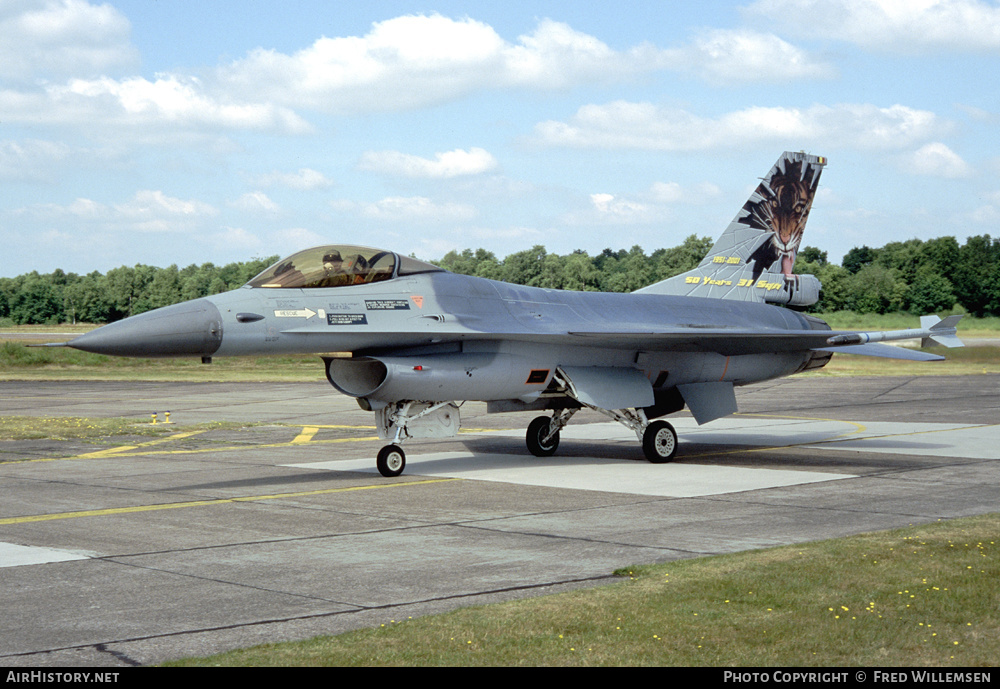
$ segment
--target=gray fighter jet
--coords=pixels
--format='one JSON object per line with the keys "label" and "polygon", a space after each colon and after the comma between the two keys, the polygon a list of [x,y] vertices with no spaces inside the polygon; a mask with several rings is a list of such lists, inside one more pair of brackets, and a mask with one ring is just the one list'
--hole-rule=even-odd
{"label": "gray fighter jet", "polygon": [[887,332],[832,331],[824,321],[796,310],[817,302],[821,283],[813,276],[792,274],[792,266],[826,159],[805,153],[784,153],[696,269],[628,294],[559,291],[517,285],[451,273],[431,264],[385,250],[346,245],[322,246],[302,251],[277,262],[240,289],[147,312],[91,331],[65,344],[71,347],[101,354],[140,357],[201,357],[303,353],[321,353],[329,383],[375,414],[380,438],[392,441],[378,453],[377,467],[385,477],[402,474],[406,458],[400,446],[407,438],[450,437],[458,433],[462,400],[485,401],[489,412],[549,411],[529,423],[526,439],[529,452],[544,457],[557,451],[561,430],[582,407],[598,411],[634,430],[649,462],[668,462],[675,456],[678,436],[663,416],[688,408],[699,425],[738,411],[733,388],[823,367],[835,352],[932,361],[941,356],[879,343],[914,338],[949,346],[962,346],[954,328],[959,317],[924,316],[919,329]]}

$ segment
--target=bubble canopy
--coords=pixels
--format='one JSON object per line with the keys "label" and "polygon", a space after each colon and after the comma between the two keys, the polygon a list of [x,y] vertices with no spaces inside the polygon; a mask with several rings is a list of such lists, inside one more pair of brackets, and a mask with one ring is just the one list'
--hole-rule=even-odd
{"label": "bubble canopy", "polygon": [[347,245],[326,245],[307,249],[280,260],[249,281],[246,286],[254,288],[287,288],[304,289],[358,285],[390,280],[396,277],[431,272],[442,272],[441,268],[410,257],[400,256],[390,251],[367,247]]}

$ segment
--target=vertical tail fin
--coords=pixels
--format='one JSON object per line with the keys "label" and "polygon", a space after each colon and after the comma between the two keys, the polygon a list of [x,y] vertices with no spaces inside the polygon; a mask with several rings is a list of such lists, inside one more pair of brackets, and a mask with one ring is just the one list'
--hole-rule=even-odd
{"label": "vertical tail fin", "polygon": [[801,153],[785,152],[777,161],[697,268],[638,291],[645,293],[672,294],[807,306],[818,301],[820,284],[814,276],[794,276],[792,269],[826,158]]}

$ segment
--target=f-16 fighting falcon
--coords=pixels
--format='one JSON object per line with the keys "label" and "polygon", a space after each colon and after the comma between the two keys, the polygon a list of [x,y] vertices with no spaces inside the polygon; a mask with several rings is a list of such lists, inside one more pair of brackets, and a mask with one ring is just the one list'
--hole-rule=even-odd
{"label": "f-16 fighting falcon", "polygon": [[486,401],[488,412],[545,411],[527,426],[526,448],[538,457],[556,453],[561,431],[579,409],[590,408],[634,430],[647,460],[656,463],[672,461],[678,445],[675,430],[663,417],[687,407],[699,425],[738,411],[733,388],[823,367],[835,352],[927,361],[944,357],[881,343],[915,338],[951,347],[962,346],[954,327],[961,316],[924,316],[919,329],[885,332],[832,331],[824,321],[799,311],[817,301],[821,285],[813,275],[793,275],[792,268],[826,158],[788,151],[780,157],[697,268],[629,294],[563,291],[522,286],[448,272],[434,265],[387,250],[342,244],[311,248],[282,259],[239,289],[154,310],[98,328],[66,343],[69,347],[102,354],[137,357],[202,357],[307,353],[321,354],[329,383],[376,415],[379,437],[390,442],[377,454],[377,469],[385,476],[398,476],[405,468],[404,441],[410,438],[452,437],[459,431],[461,401]]}

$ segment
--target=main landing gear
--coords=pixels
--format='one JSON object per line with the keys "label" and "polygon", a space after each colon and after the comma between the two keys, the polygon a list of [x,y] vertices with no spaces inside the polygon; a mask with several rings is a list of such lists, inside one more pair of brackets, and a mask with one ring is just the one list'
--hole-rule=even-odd
{"label": "main landing gear", "polygon": [[[676,432],[670,423],[660,420],[648,422],[642,410],[605,410],[594,408],[636,432],[646,459],[652,463],[668,463],[675,457],[678,442]],[[536,418],[529,424],[526,435],[526,444],[529,451],[535,456],[544,457],[553,455],[558,448],[561,430],[577,409],[558,411],[551,417],[541,416]]]}
{"label": "main landing gear", "polygon": [[580,399],[565,374],[558,369],[554,378],[561,391],[581,406],[554,411],[552,417],[541,416],[536,418],[529,424],[526,435],[526,446],[533,455],[541,457],[554,455],[559,443],[559,435],[570,419],[581,408],[586,407],[605,415],[635,432],[648,461],[655,463],[668,463],[674,458],[677,448],[677,434],[671,424],[661,420],[649,421],[642,408],[620,409],[606,409],[594,406]]}

